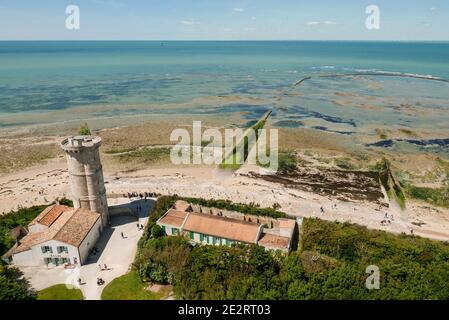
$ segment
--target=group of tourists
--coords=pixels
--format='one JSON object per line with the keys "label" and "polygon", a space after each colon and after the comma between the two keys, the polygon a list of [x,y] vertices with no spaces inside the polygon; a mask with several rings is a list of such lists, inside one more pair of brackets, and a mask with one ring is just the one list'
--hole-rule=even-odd
{"label": "group of tourists", "polygon": [[128,192],[127,194],[123,194],[124,197],[126,198],[126,197],[130,199],[135,198],[140,198],[141,200],[143,199],[146,201],[147,198],[155,198],[160,196],[160,194],[151,192],[138,193],[136,192]]}
{"label": "group of tourists", "polygon": [[384,218],[381,222],[382,227],[383,226],[389,224],[391,224],[393,220],[394,222],[394,217],[392,213],[390,217],[387,212],[386,212],[384,216]]}

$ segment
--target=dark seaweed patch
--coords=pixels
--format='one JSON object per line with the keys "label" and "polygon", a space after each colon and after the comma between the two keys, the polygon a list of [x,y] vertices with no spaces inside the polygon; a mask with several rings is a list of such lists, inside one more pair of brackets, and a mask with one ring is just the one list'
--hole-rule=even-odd
{"label": "dark seaweed patch", "polygon": [[357,126],[355,122],[354,119],[346,119],[334,116],[326,115],[319,112],[310,110],[304,107],[298,106],[291,106],[293,107],[289,107],[289,111],[293,113],[297,113],[296,118],[303,117],[309,117],[318,118],[324,120],[328,122],[342,124],[346,124],[350,125],[354,127],[358,127]]}
{"label": "dark seaweed patch", "polygon": [[279,127],[286,127],[293,128],[300,127],[304,126],[304,123],[302,121],[288,120],[281,120],[276,122],[272,125]]}
{"label": "dark seaweed patch", "polygon": [[380,147],[389,148],[394,146],[394,141],[390,139],[388,140],[384,140],[369,144],[367,144],[364,146],[371,147]]}
{"label": "dark seaweed patch", "polygon": [[425,147],[429,146],[433,146],[448,147],[449,145],[449,138],[445,138],[447,139],[435,139],[421,140],[411,139],[401,140],[403,139],[398,139],[398,141],[403,141],[420,146]]}
{"label": "dark seaweed patch", "polygon": [[314,126],[311,128],[318,130],[334,133],[346,135],[351,135],[352,133],[353,132],[339,131],[335,130],[331,130],[326,127],[322,126]]}

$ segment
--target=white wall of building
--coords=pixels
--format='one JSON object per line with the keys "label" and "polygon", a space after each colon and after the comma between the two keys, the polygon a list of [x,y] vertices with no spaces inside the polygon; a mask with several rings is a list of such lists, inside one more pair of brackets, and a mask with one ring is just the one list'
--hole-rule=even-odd
{"label": "white wall of building", "polygon": [[[36,245],[29,250],[22,252],[13,255],[13,264],[21,266],[46,266],[45,258],[68,258],[72,264],[80,261],[77,247],[58,241],[54,240],[50,240]],[[47,246],[52,248],[52,252],[42,253],[42,247]],[[64,252],[58,253],[58,247],[66,247],[68,252]]]}
{"label": "white wall of building", "polygon": [[89,232],[85,239],[83,240],[78,249],[79,249],[79,255],[81,263],[83,265],[86,261],[92,248],[94,247],[99,238],[102,226],[101,221],[101,219],[98,219],[94,226],[92,228]]}
{"label": "white wall of building", "polygon": [[39,264],[37,260],[35,260],[31,249],[26,251],[23,251],[19,253],[13,255],[13,262],[15,265],[22,266],[38,266]]}
{"label": "white wall of building", "polygon": [[[81,264],[85,263],[93,246],[94,246],[98,239],[100,234],[101,224],[101,219],[98,219],[94,226],[80,245],[79,248],[56,240],[52,240],[41,243],[34,246],[29,250],[18,253],[13,255],[13,264],[20,266],[46,266],[45,258],[65,258],[69,259],[71,264]],[[52,247],[52,252],[43,253],[41,249],[45,246]],[[58,253],[58,247],[67,247],[67,253],[64,252]]]}

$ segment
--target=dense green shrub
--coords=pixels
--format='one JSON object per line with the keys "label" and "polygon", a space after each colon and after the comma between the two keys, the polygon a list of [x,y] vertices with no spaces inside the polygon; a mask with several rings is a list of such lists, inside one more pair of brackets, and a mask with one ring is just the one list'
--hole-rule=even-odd
{"label": "dense green shrub", "polygon": [[297,156],[292,152],[287,152],[285,153],[279,153],[278,160],[278,173],[283,174],[288,174],[293,172],[296,171],[298,162]]}
{"label": "dense green shrub", "polygon": [[150,281],[165,284],[174,284],[179,275],[180,269],[184,267],[190,252],[191,248],[187,240],[183,236],[177,237],[162,237],[149,239],[140,249],[135,261],[134,265],[139,275],[146,281]]}
{"label": "dense green shrub", "polygon": [[236,211],[241,213],[259,216],[265,216],[275,218],[280,218],[287,217],[285,213],[278,211],[272,208],[261,208],[255,205],[250,205],[234,203],[228,200],[209,200],[197,198],[181,198],[184,200],[192,204],[196,204],[202,206],[215,208],[232,211]]}
{"label": "dense green shrub", "polygon": [[[301,250],[285,255],[267,250],[256,245],[212,246],[199,245],[192,247],[184,237],[148,237],[141,243],[134,267],[143,279],[166,284],[173,284],[175,295],[182,299],[381,299],[449,299],[449,244],[413,236],[397,235],[365,228],[354,224],[323,221],[318,219],[304,219],[302,227]],[[369,290],[364,286],[367,277],[366,268],[371,265],[378,266],[381,274],[379,290]],[[177,197],[162,197],[156,206],[153,220],[162,215],[175,201]]]}

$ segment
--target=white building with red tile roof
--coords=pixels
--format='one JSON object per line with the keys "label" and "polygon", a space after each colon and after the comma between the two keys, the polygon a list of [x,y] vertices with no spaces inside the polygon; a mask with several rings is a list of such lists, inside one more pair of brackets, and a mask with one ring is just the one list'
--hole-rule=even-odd
{"label": "white building with red tile roof", "polygon": [[274,229],[267,229],[261,224],[214,214],[193,212],[192,206],[184,201],[177,201],[173,208],[169,209],[157,222],[169,236],[174,235],[183,234],[187,236],[192,242],[200,244],[223,245],[231,245],[235,243],[256,244],[263,246],[267,249],[272,250],[279,250],[287,252],[291,249],[291,242],[296,226],[296,221],[289,219],[279,219],[279,227]]}
{"label": "white building with red tile roof", "polygon": [[18,266],[23,266],[58,265],[64,264],[81,265],[86,262],[90,252],[97,241],[101,231],[101,215],[97,213],[81,208],[73,208],[56,204],[48,207],[41,212],[28,226],[29,233],[19,241],[10,252],[12,256],[12,263]]}

